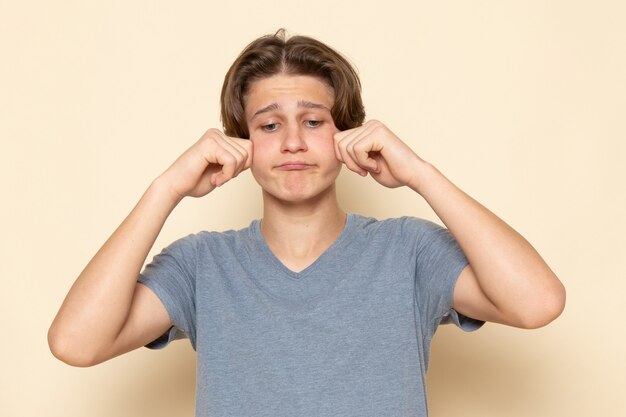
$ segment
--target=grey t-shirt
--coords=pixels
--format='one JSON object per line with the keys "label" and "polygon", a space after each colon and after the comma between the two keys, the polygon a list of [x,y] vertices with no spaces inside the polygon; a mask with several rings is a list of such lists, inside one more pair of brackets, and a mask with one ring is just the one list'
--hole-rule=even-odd
{"label": "grey t-shirt", "polygon": [[148,347],[158,348],[179,337],[188,337],[197,353],[196,416],[230,417],[419,416],[427,416],[425,380],[431,339],[440,322],[453,322],[465,330],[474,330],[483,323],[459,315],[452,308],[453,289],[460,272],[468,262],[448,230],[427,221],[408,217],[380,221],[349,213],[343,233],[314,263],[299,273],[289,270],[272,253],[263,238],[258,219],[245,229],[220,233],[203,232],[177,240],[146,266],[139,281],[152,289],[163,302],[173,323],[172,329]]}

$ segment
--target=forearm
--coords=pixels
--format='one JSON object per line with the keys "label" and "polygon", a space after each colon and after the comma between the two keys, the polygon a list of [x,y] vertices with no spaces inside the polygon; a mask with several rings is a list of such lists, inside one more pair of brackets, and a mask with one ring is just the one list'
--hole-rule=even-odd
{"label": "forearm", "polygon": [[435,168],[423,160],[381,122],[372,119],[361,126],[334,135],[336,157],[350,169],[362,175],[367,172],[379,183],[389,188],[408,186],[424,198],[455,237],[468,259],[470,266],[463,271],[454,290],[454,307],[477,319],[490,320],[521,327],[537,327],[546,324],[560,314],[564,305],[565,293],[563,286],[540,256],[524,238],[491,212],[460,190]]}
{"label": "forearm", "polygon": [[51,348],[62,356],[69,349],[79,349],[86,355],[95,355],[98,350],[112,344],[122,329],[130,310],[137,278],[148,254],[168,216],[179,201],[157,179],[147,190],[132,211],[96,254],[75,281],[50,328],[49,337]]}
{"label": "forearm", "polygon": [[561,283],[534,248],[518,233],[498,217],[458,188],[434,167],[426,163],[420,163],[416,182],[409,186],[422,195],[457,240],[469,261],[481,290],[508,324],[531,328],[533,322],[541,323],[541,316],[559,315],[554,311],[562,309],[564,293]]}

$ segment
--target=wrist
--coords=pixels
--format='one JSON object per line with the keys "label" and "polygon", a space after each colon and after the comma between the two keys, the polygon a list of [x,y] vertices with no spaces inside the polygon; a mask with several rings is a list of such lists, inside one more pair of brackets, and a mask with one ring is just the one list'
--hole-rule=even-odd
{"label": "wrist", "polygon": [[423,196],[427,191],[429,184],[433,182],[437,175],[441,175],[441,173],[431,164],[425,161],[422,160],[416,165],[414,170],[414,174],[411,178],[407,184],[407,186],[417,193]]}
{"label": "wrist", "polygon": [[185,197],[175,191],[171,185],[163,175],[158,177],[150,184],[146,193],[151,195],[161,201],[162,201],[173,208]]}

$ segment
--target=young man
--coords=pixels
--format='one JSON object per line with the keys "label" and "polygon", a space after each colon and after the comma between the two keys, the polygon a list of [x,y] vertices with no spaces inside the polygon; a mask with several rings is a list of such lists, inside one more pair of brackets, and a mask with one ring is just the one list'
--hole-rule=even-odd
{"label": "young man", "polygon": [[[142,346],[161,347],[177,337],[187,336],[197,352],[197,416],[425,416],[427,412],[424,382],[431,338],[440,322],[452,322],[469,331],[489,321],[525,328],[541,327],[561,314],[566,296],[561,283],[527,241],[497,217],[452,184],[436,168],[419,157],[380,121],[365,121],[358,77],[345,59],[324,44],[305,36],[286,39],[283,32],[257,39],[244,50],[226,75],[222,93],[223,132],[212,128],[149,186],[137,205],[83,271],[71,289],[51,327],[49,337],[52,353],[63,361],[76,366],[90,366]],[[140,272],[148,253],[168,215],[185,196],[202,197],[249,168],[263,191],[263,218],[240,231],[198,233],[173,243]],[[335,181],[343,165],[388,187],[408,186],[427,201],[448,229],[415,218],[377,220],[343,212],[337,201]]]}

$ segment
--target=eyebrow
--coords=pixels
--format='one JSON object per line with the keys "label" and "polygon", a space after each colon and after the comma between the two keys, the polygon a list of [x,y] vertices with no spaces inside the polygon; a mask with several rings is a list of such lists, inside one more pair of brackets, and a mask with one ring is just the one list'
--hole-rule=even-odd
{"label": "eyebrow", "polygon": [[[308,101],[304,100],[300,100],[296,103],[299,108],[314,109],[319,109],[324,110],[329,112],[331,111],[328,107],[321,104]],[[280,110],[281,106],[277,103],[273,103],[269,105],[262,108],[257,111],[252,115],[251,120],[257,116],[261,114],[273,111]]]}
{"label": "eyebrow", "polygon": [[325,110],[329,112],[331,111],[329,108],[321,104],[308,101],[300,100],[298,102],[298,107],[306,108],[311,109],[318,109]]}

